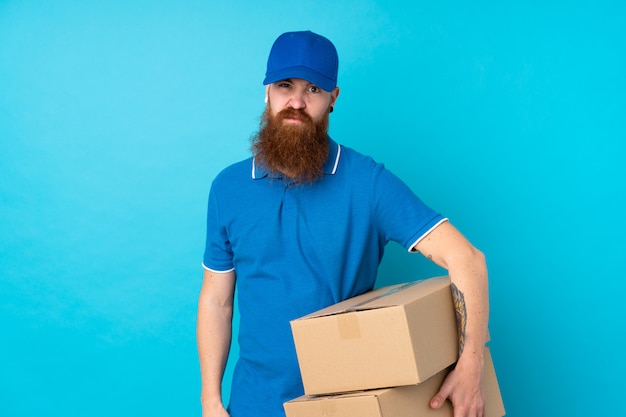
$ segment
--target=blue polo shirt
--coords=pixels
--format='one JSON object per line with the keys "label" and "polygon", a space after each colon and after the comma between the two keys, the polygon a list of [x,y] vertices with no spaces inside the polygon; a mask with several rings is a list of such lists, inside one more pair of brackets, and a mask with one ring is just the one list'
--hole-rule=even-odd
{"label": "blue polo shirt", "polygon": [[251,158],[229,166],[216,177],[211,187],[208,205],[206,245],[203,267],[220,273],[235,269],[240,323],[238,337],[240,356],[234,371],[229,409],[231,417],[284,416],[283,403],[303,394],[302,386],[289,321],[372,289],[385,246],[392,239],[408,249],[445,219],[427,206],[400,180],[381,164],[349,148],[339,145],[329,138],[329,156],[324,167],[324,175],[313,184],[295,185],[280,177],[272,177]]}

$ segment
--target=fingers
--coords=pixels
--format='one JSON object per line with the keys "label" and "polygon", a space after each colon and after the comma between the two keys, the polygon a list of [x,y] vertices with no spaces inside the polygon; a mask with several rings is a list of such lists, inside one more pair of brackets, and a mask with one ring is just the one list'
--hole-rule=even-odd
{"label": "fingers", "polygon": [[436,409],[440,408],[443,404],[445,402],[446,398],[438,394],[431,399],[430,403],[430,407],[434,409]]}
{"label": "fingers", "polygon": [[430,401],[430,407],[434,409],[440,408],[444,403],[451,395],[451,385],[447,379],[440,388],[440,389]]}
{"label": "fingers", "polygon": [[485,404],[481,394],[479,393],[470,394],[459,392],[454,393],[455,389],[454,379],[448,377],[444,382],[437,393],[432,397],[429,404],[432,409],[440,409],[448,399],[452,403],[453,409],[454,417],[485,417]]}

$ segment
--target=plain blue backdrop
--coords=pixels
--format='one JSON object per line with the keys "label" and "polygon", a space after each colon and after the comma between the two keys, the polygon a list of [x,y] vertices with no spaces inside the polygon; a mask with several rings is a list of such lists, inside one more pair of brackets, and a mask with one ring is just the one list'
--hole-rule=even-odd
{"label": "plain blue backdrop", "polygon": [[[265,61],[273,40],[283,31],[311,29],[332,38],[339,51],[341,94],[331,118],[331,135],[338,141],[375,157],[404,179],[426,202],[450,218],[487,256],[490,271],[492,351],[508,416],[613,416],[624,389],[624,281],[626,92],[626,7],[623,1],[325,1],[74,1],[0,0],[0,417],[51,416],[199,416],[199,376],[195,342],[195,309],[201,282],[206,199],[212,178],[227,164],[248,156],[249,141],[263,108]],[[443,273],[418,255],[409,255],[391,243],[380,271],[380,285],[417,279]]]}

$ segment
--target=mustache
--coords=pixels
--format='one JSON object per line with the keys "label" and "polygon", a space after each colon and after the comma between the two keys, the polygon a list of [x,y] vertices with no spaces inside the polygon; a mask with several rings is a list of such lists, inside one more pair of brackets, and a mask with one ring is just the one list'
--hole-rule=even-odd
{"label": "mustache", "polygon": [[281,121],[287,118],[292,119],[296,119],[308,123],[313,123],[313,119],[302,109],[296,109],[289,107],[280,111],[276,114],[276,118]]}

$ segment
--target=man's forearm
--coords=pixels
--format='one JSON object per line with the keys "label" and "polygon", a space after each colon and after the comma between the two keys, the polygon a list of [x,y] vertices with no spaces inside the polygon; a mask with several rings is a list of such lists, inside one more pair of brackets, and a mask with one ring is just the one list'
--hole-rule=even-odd
{"label": "man's forearm", "polygon": [[230,323],[230,317],[232,317],[232,309],[230,312],[226,311],[213,312],[205,315],[198,314],[198,326],[197,330],[198,348],[198,356],[200,360],[200,370],[202,378],[202,392],[201,401],[204,403],[213,401],[217,402],[222,400],[221,391],[222,378],[228,357],[228,353],[230,349],[230,340],[231,336]]}
{"label": "man's forearm", "polygon": [[222,404],[221,393],[221,383],[229,351],[232,331],[231,323],[232,319],[232,306],[218,306],[205,299],[201,294],[198,310],[197,333],[197,342],[201,373],[202,385],[201,401],[203,405],[212,404],[216,406]]}
{"label": "man's forearm", "polygon": [[469,356],[478,357],[481,363],[485,344],[487,340],[489,311],[487,270],[483,254],[474,248],[466,258],[458,260],[458,264],[450,265],[449,272],[457,322],[459,341],[459,358],[464,357],[466,352]]}

